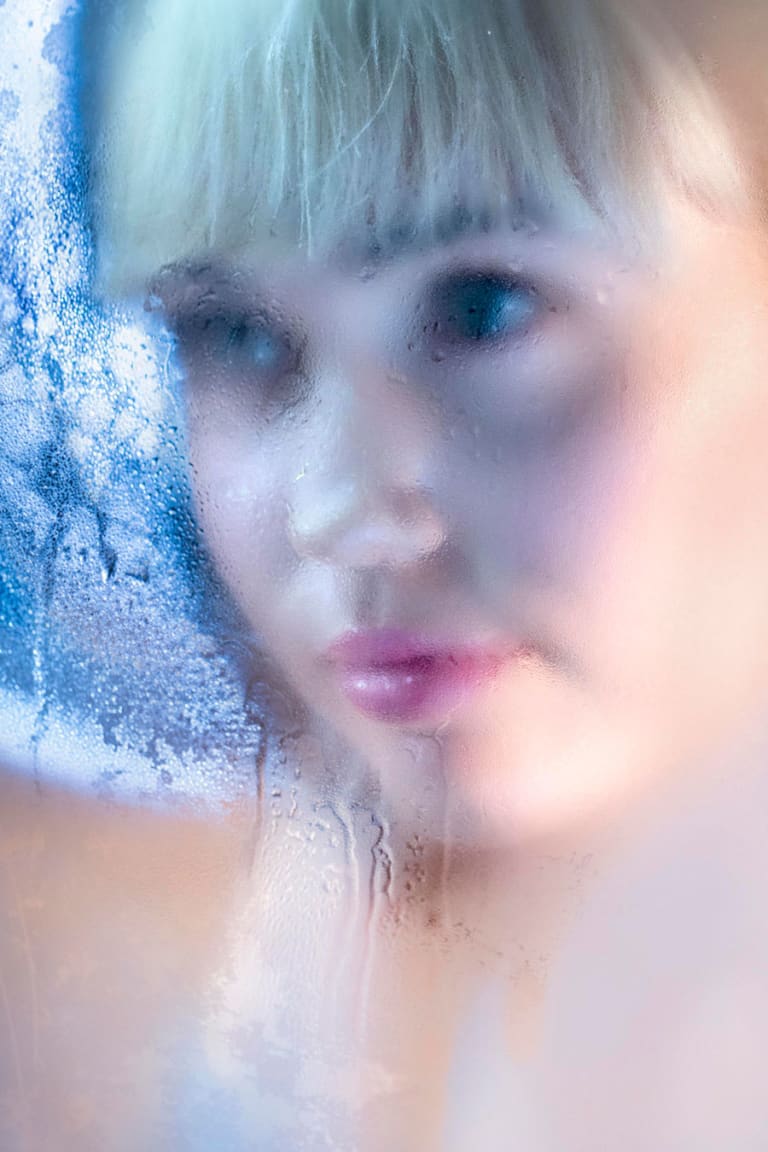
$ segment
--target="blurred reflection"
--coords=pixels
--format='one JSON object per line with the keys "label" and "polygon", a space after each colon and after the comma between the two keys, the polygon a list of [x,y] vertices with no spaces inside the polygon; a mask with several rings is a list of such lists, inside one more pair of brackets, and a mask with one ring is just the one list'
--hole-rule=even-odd
{"label": "blurred reflection", "polygon": [[[1,1013],[2,1137],[9,1148],[133,1148],[500,1149],[757,1147],[765,1120],[754,1075],[761,1049],[753,1028],[767,1001],[756,961],[765,934],[750,886],[761,871],[762,726],[768,686],[768,539],[761,495],[768,481],[767,307],[762,148],[752,129],[760,88],[751,43],[765,44],[760,10],[582,1],[450,0],[198,4],[91,2],[28,22],[11,2],[0,11],[0,33],[9,46],[2,165],[24,188],[3,217],[2,373],[4,597]],[[41,83],[33,92],[9,73],[26,52]],[[710,932],[738,942],[715,953],[692,984]]]}

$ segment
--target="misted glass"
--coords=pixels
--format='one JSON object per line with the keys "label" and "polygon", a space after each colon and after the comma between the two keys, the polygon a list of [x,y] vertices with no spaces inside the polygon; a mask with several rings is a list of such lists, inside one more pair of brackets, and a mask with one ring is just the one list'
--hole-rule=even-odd
{"label": "misted glass", "polygon": [[768,1130],[761,1080],[768,1009],[761,883],[766,861],[764,752],[768,675],[768,387],[768,251],[765,222],[766,15],[761,4],[607,0],[83,0],[0,4],[0,541],[0,1144],[9,1150],[293,1149],[572,1152],[597,1148],[754,1151]]}

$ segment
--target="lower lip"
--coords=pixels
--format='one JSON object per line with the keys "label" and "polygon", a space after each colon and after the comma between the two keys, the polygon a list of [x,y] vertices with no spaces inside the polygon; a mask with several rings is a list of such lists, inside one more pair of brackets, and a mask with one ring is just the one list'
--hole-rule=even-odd
{"label": "lower lip", "polygon": [[430,654],[395,663],[360,667],[338,666],[343,694],[361,713],[381,721],[394,722],[413,721],[437,716],[458,705],[483,683],[495,675],[502,663],[498,657],[469,654],[454,655]]}

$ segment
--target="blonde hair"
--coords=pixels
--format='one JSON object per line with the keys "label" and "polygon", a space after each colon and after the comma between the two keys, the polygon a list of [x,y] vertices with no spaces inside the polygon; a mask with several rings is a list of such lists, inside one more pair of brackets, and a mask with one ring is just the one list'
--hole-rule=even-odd
{"label": "blonde hair", "polygon": [[137,291],[164,265],[240,248],[275,233],[320,254],[357,229],[382,236],[408,205],[409,217],[426,227],[451,203],[516,220],[530,200],[572,223],[597,219],[618,228],[655,220],[661,188],[672,186],[712,207],[735,206],[743,195],[742,177],[722,111],[695,60],[666,28],[637,14],[637,7],[604,0],[208,0],[146,0],[129,7],[127,21],[100,45],[105,60],[93,168],[101,282],[114,292]]}

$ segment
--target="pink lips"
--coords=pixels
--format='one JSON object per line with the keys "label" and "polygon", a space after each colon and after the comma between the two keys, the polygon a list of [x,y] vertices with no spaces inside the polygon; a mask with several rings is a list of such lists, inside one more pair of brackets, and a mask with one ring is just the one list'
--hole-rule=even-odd
{"label": "pink lips", "polygon": [[475,687],[498,671],[503,659],[498,651],[437,640],[396,629],[383,629],[374,631],[349,633],[333,644],[326,654],[344,695],[363,714],[379,720],[394,722],[434,717],[457,704]]}

